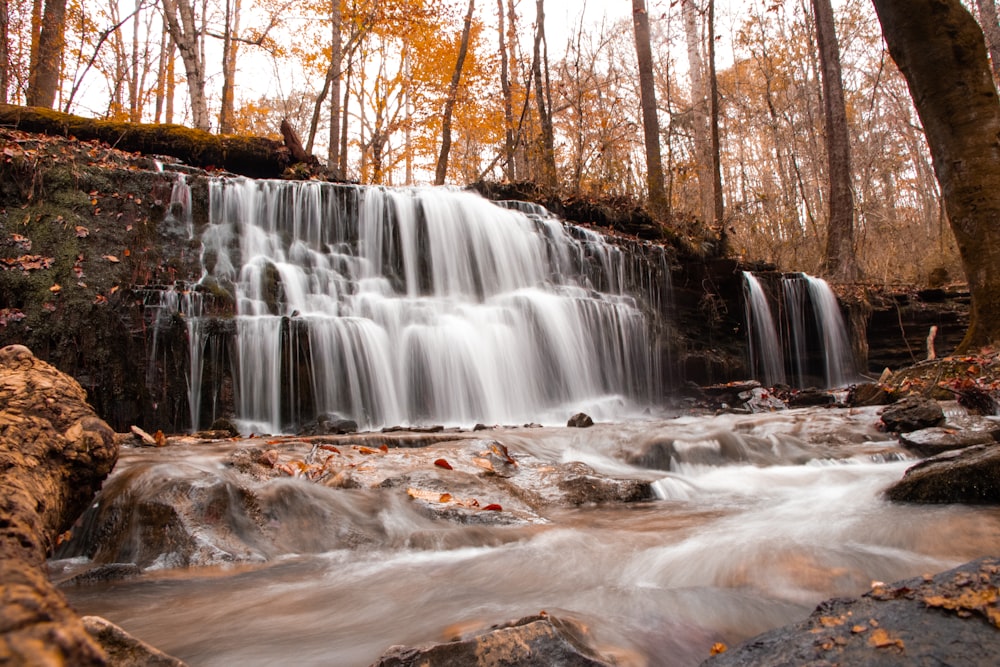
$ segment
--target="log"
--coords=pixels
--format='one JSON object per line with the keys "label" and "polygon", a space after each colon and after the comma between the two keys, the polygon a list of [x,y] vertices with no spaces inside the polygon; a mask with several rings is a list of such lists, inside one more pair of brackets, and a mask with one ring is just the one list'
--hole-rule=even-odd
{"label": "log", "polygon": [[105,665],[106,656],[62,595],[46,577],[45,561],[60,537],[89,504],[116,462],[118,451],[113,431],[92,410],[79,383],[33,355],[25,346],[13,345],[0,349],[0,540],[0,665]]}
{"label": "log", "polygon": [[22,131],[75,138],[86,141],[94,140],[103,142],[117,149],[149,155],[164,155],[178,158],[190,166],[206,169],[218,169],[254,178],[277,178],[295,162],[288,148],[278,141],[261,137],[228,135],[215,135],[204,131],[171,124],[142,124],[90,119],[42,108],[0,105],[0,124]]}

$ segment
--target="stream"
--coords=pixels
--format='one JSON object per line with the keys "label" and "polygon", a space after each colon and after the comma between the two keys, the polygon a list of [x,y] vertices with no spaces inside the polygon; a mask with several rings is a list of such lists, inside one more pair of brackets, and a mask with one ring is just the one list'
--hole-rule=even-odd
{"label": "stream", "polygon": [[[980,556],[1000,553],[1000,508],[890,505],[880,494],[916,460],[877,428],[877,408],[788,410],[754,415],[651,417],[578,429],[559,427],[494,429],[487,437],[506,446],[511,456],[536,470],[579,462],[607,478],[651,480],[655,501],[572,505],[555,502],[534,507],[538,517],[523,521],[451,521],[425,513],[401,488],[330,488],[299,478],[258,482],[260,488],[285,489],[287,502],[270,547],[250,557],[180,568],[162,560],[135,577],[117,581],[68,583],[71,576],[94,565],[84,557],[51,562],[52,574],[79,613],[101,615],[189,665],[369,665],[391,645],[442,641],[490,625],[544,611],[583,622],[598,648],[624,665],[698,665],[716,641],[732,646],[760,632],[804,618],[824,598],[862,595],[873,583],[937,572]],[[239,443],[124,449],[113,477],[134,473],[135,494],[142,494],[142,469],[154,476],[236,475],[221,462]],[[458,458],[459,447],[478,443],[468,431],[453,442],[435,443],[427,455]]]}

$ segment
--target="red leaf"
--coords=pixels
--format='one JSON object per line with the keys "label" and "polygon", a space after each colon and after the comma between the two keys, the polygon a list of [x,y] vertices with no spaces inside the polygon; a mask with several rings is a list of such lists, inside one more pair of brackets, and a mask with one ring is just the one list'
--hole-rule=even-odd
{"label": "red leaf", "polygon": [[338,454],[341,454],[340,450],[336,447],[331,445],[320,445],[319,448],[320,449]]}
{"label": "red leaf", "polygon": [[383,453],[388,453],[389,448],[388,447],[386,444],[382,444],[379,448]]}
{"label": "red leaf", "polygon": [[489,504],[483,507],[481,511],[502,511],[502,506],[499,504],[492,503],[494,504]]}
{"label": "red leaf", "polygon": [[448,470],[452,470],[453,468],[450,463],[446,459],[441,458],[434,461],[434,465]]}

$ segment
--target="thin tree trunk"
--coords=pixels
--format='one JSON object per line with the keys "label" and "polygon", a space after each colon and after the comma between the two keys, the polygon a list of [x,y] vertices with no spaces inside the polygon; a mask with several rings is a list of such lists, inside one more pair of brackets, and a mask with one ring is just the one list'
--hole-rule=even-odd
{"label": "thin tree trunk", "polygon": [[53,108],[59,88],[61,64],[65,40],[66,0],[46,0],[37,45],[37,50],[33,52],[31,59],[32,66],[29,76],[27,96],[27,105],[49,108]]}
{"label": "thin tree trunk", "polygon": [[175,53],[176,45],[171,36],[168,43],[167,74],[165,96],[165,103],[164,122],[171,125],[174,121],[174,106],[176,87]]}
{"label": "thin tree trunk", "polygon": [[816,32],[822,78],[829,183],[827,237],[824,263],[827,274],[841,281],[854,281],[857,277],[857,265],[853,245],[854,211],[851,175],[850,144],[841,72],[839,48],[836,35],[833,11],[830,0],[812,0],[816,24]]}
{"label": "thin tree trunk", "polygon": [[720,247],[717,252],[724,253],[726,248],[726,235],[724,223],[724,203],[721,173],[721,155],[719,125],[719,107],[718,80],[716,72],[715,39],[715,0],[709,0],[708,27],[708,44],[710,95],[710,130],[712,166],[713,224],[717,228]]}
{"label": "thin tree trunk", "polygon": [[544,0],[536,0],[536,26],[532,67],[535,89],[535,94],[541,128],[541,162],[539,180],[543,185],[553,188],[557,187],[557,179],[554,149],[554,132],[542,78],[542,45],[545,40],[544,23]]}
{"label": "thin tree trunk", "polygon": [[[140,122],[141,118],[141,112],[139,108],[140,86],[139,80],[140,76],[139,59],[139,43],[140,11],[135,11],[133,15],[133,24],[132,45],[130,57],[130,70],[128,79],[129,89],[129,118],[130,122]],[[138,0],[137,4],[141,3],[142,0]]]}
{"label": "thin tree trunk", "polygon": [[639,73],[640,97],[646,160],[646,175],[649,209],[654,218],[661,220],[665,218],[669,210],[669,204],[664,187],[664,178],[660,148],[659,125],[656,100],[648,15],[644,0],[632,0],[634,36]]}
{"label": "thin tree trunk", "polygon": [[467,55],[472,19],[475,7],[475,0],[470,0],[464,23],[456,66],[450,84],[442,121],[442,142],[439,156],[436,167],[435,178],[435,185],[443,185],[447,174],[447,166],[451,143],[451,125],[454,108],[456,103],[462,70]]}
{"label": "thin tree trunk", "polygon": [[172,54],[173,46],[164,22],[162,27],[161,36],[161,48],[158,61],[155,97],[154,118],[155,124],[160,122],[165,100],[167,65],[167,59]]}
{"label": "thin tree trunk", "polygon": [[234,93],[236,62],[239,43],[235,38],[239,31],[241,7],[241,0],[226,0],[225,12],[226,12],[223,36],[222,71],[223,77],[219,118],[219,133],[224,134],[229,134],[233,132],[234,114]]}
{"label": "thin tree trunk", "polygon": [[505,134],[504,152],[505,158],[503,172],[508,181],[513,181],[515,172],[515,165],[514,130],[513,104],[508,65],[508,58],[503,0],[497,0],[498,12],[498,26],[499,46],[501,61],[501,86],[504,102]]}
{"label": "thin tree trunk", "polygon": [[1000,135],[1000,103],[989,66],[983,32],[959,0],[873,0],[891,56],[904,74],[925,132],[950,223],[957,242],[971,297],[970,325],[958,350],[965,351],[1000,342],[1000,273],[1000,225],[1000,154],[996,138]]}
{"label": "thin tree trunk", "polygon": [[995,0],[975,0],[980,16],[980,23],[984,33],[991,62],[991,66],[995,85],[1000,85],[1000,23]]}
{"label": "thin tree trunk", "polygon": [[0,0],[0,104],[7,104],[8,100],[9,72],[9,13],[8,0]]}
{"label": "thin tree trunk", "polygon": [[339,176],[342,178],[347,178],[348,140],[348,114],[350,94],[350,87],[353,71],[353,61],[348,66],[343,96],[340,139],[340,151]]}
{"label": "thin tree trunk", "polygon": [[331,82],[330,105],[330,126],[328,148],[328,166],[338,178],[343,176],[339,173],[340,148],[338,129],[340,125],[341,105],[341,82],[343,62],[341,0],[332,0],[331,5],[331,68],[336,74]]}
{"label": "thin tree trunk", "polygon": [[714,209],[712,183],[713,163],[710,133],[710,112],[704,74],[705,68],[702,56],[702,43],[698,15],[699,11],[694,0],[683,0],[682,6],[689,66],[689,76],[691,83],[691,102],[692,124],[700,202],[700,217],[708,225],[714,217]]}
{"label": "thin tree trunk", "polygon": [[196,24],[194,10],[190,0],[161,0],[169,32],[180,53],[186,72],[194,126],[198,129],[209,130],[210,121],[205,90],[205,76],[202,32]]}

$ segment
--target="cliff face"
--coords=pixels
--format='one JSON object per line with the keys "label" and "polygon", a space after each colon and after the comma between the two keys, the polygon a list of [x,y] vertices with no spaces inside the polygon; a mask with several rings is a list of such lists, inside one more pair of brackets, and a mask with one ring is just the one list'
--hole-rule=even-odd
{"label": "cliff face", "polygon": [[[191,308],[214,316],[200,333],[216,352],[205,361],[202,405],[212,404],[216,415],[232,414],[235,401],[231,363],[235,328],[231,285],[202,284],[201,243],[197,238],[209,220],[209,174],[172,162],[165,165],[149,157],[115,150],[103,144],[1,130],[0,145],[0,345],[21,344],[81,382],[97,412],[119,432],[135,423],[150,431],[182,432],[192,427],[188,380],[191,366],[188,343]],[[622,247],[628,258],[623,278],[626,288],[644,293],[642,306],[653,325],[649,341],[660,374],[658,402],[689,381],[704,385],[749,377],[742,268],[735,260],[678,259],[676,252],[617,232],[608,239]],[[924,343],[930,324],[938,325],[937,351],[945,354],[961,334],[967,306],[960,293],[869,292],[846,303],[856,347],[865,367],[878,374],[884,366],[897,367],[925,356]],[[298,396],[310,391],[307,373],[299,373]],[[289,358],[303,351],[286,345]]]}

